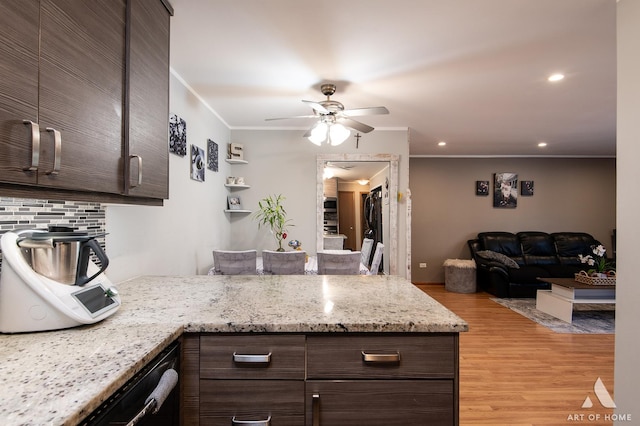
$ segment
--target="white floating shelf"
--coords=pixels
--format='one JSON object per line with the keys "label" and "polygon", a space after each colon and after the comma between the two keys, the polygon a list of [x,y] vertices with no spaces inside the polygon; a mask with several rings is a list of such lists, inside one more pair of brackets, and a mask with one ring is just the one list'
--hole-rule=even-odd
{"label": "white floating shelf", "polygon": [[247,210],[231,209],[225,209],[224,211],[227,213],[249,213],[253,212],[251,210]]}
{"label": "white floating shelf", "polygon": [[248,164],[248,161],[244,160],[234,159],[225,159],[226,162],[230,164]]}
{"label": "white floating shelf", "polygon": [[232,188],[250,188],[250,186],[245,184],[224,184],[225,187]]}

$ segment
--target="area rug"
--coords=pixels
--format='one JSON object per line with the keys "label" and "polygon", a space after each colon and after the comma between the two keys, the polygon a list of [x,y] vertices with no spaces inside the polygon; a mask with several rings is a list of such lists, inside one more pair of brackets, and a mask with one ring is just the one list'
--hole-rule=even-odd
{"label": "area rug", "polygon": [[573,315],[573,322],[570,324],[540,311],[536,309],[536,300],[532,298],[522,299],[492,298],[493,301],[512,310],[517,313],[535,322],[548,328],[557,333],[584,334],[615,334],[615,305],[601,304],[575,305]]}

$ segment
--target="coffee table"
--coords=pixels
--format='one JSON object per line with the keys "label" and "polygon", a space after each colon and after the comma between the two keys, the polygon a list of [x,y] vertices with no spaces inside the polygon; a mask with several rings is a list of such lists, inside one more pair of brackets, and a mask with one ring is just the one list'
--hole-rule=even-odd
{"label": "coffee table", "polygon": [[573,307],[574,304],[615,304],[615,285],[591,285],[580,283],[571,278],[537,278],[541,281],[551,283],[551,290],[538,290],[536,298],[536,309],[569,323],[572,323]]}

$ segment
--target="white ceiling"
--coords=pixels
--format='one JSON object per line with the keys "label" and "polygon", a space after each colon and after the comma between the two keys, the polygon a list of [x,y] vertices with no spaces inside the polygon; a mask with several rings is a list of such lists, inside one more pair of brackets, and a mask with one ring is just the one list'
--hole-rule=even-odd
{"label": "white ceiling", "polygon": [[[171,68],[233,129],[300,129],[301,138],[314,119],[264,121],[269,118],[312,114],[311,108],[300,100],[324,100],[318,86],[324,82],[335,82],[339,88],[332,99],[342,102],[346,109],[385,105],[390,111],[390,115],[357,117],[361,121],[380,129],[411,128],[410,154],[414,155],[529,156],[615,156],[616,94],[616,0],[345,0],[338,2],[299,0],[170,0],[176,12],[171,23]],[[551,84],[545,79],[554,72],[565,73],[565,80]],[[548,142],[546,148],[537,148],[540,141]],[[438,141],[447,141],[446,147],[437,146]],[[367,143],[365,134],[359,144]]]}

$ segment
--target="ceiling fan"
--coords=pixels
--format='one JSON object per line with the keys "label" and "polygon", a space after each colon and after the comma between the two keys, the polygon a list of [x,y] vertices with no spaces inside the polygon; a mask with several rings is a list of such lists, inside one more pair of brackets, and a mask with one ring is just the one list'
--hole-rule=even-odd
{"label": "ceiling fan", "polygon": [[368,125],[352,119],[351,117],[370,115],[375,115],[388,114],[389,112],[387,108],[383,106],[352,109],[345,110],[343,103],[329,99],[336,91],[336,85],[328,83],[321,85],[320,90],[328,99],[319,102],[303,100],[303,102],[309,105],[313,110],[315,114],[311,115],[267,119],[267,121],[294,118],[319,118],[318,122],[303,135],[318,146],[325,142],[335,146],[341,144],[349,136],[350,132],[347,127],[363,133],[368,133],[375,129]]}

